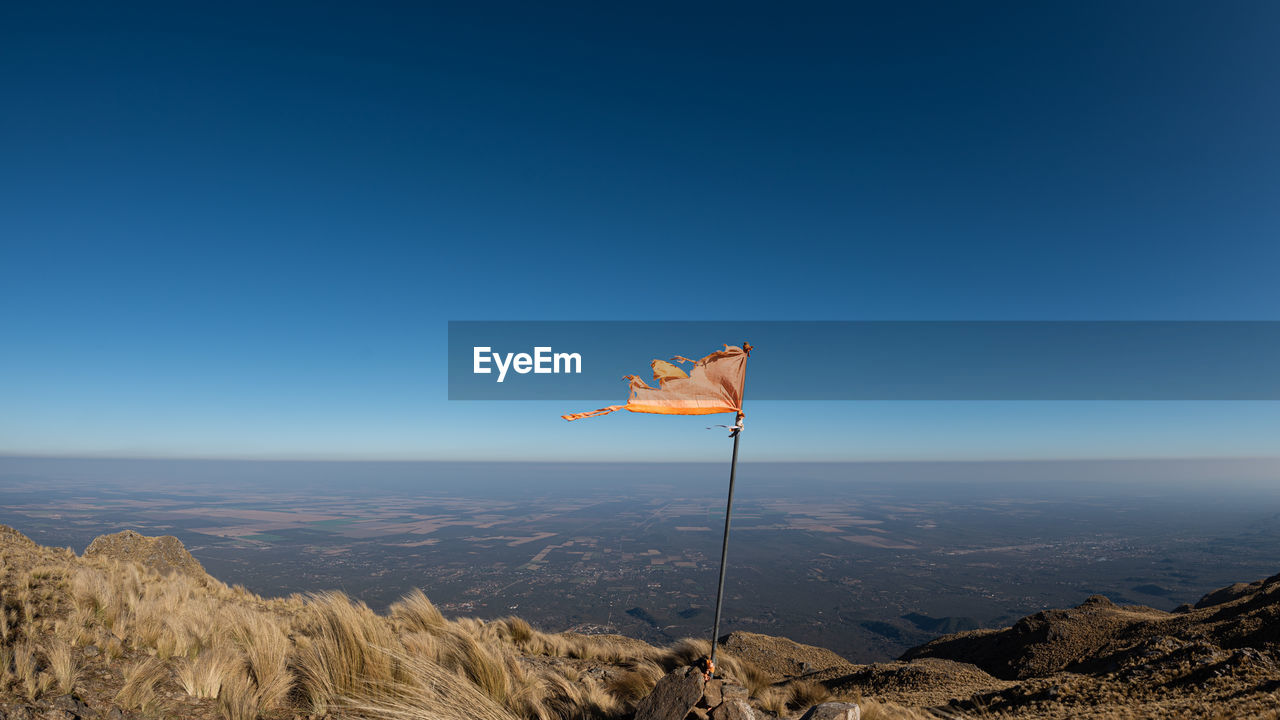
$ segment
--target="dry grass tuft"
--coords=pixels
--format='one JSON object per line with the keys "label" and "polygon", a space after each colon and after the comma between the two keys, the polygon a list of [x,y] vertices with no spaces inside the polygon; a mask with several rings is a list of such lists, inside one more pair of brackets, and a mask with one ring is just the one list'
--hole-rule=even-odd
{"label": "dry grass tuft", "polygon": [[123,656],[125,649],[123,643],[113,635],[109,634],[99,642],[99,646],[103,654],[105,659],[108,663]]}
{"label": "dry grass tuft", "polygon": [[198,698],[216,698],[227,679],[232,675],[241,673],[244,662],[243,658],[234,650],[223,645],[216,645],[201,651],[195,659],[183,658],[178,662],[175,673],[178,683],[188,695]]}
{"label": "dry grass tuft", "polygon": [[577,673],[553,673],[543,678],[543,706],[550,717],[571,720],[591,720],[599,718],[621,717],[624,707],[617,697],[604,688],[585,678],[572,678]]}
{"label": "dry grass tuft", "polygon": [[270,711],[282,706],[293,686],[294,679],[289,667],[289,660],[292,644],[278,624],[269,615],[240,608],[234,615],[232,635],[246,658],[250,677],[253,683],[256,704],[261,711]]}
{"label": "dry grass tuft", "polygon": [[518,617],[512,616],[504,620],[505,625],[508,637],[512,643],[518,646],[523,646],[532,642],[536,636],[536,632],[528,622]]}
{"label": "dry grass tuft", "polygon": [[798,680],[787,683],[786,705],[795,710],[804,710],[817,704],[830,700],[832,696],[829,689],[820,683],[803,680]]}
{"label": "dry grass tuft", "polygon": [[440,611],[427,597],[420,589],[416,589],[389,607],[390,618],[397,624],[399,630],[403,632],[433,632],[444,628],[447,622]]}
{"label": "dry grass tuft", "polygon": [[126,667],[124,671],[124,684],[114,698],[114,702],[126,709],[148,709],[156,700],[155,686],[166,672],[166,665],[157,657],[146,657]]}
{"label": "dry grass tuft", "polygon": [[787,701],[789,693],[786,688],[779,686],[772,686],[762,691],[754,697],[761,708],[778,717],[785,717],[788,713]]}
{"label": "dry grass tuft", "polygon": [[748,688],[751,697],[758,697],[772,687],[778,679],[750,662],[741,661],[738,678],[744,686]]}
{"label": "dry grass tuft", "polygon": [[7,645],[0,644],[0,689],[7,688],[15,677],[13,670],[13,648]]}
{"label": "dry grass tuft", "polygon": [[13,663],[15,679],[24,689],[29,699],[34,699],[36,688],[38,667],[33,647],[28,641],[13,647]]}
{"label": "dry grass tuft", "polygon": [[966,720],[973,716],[948,712],[936,714],[927,711],[903,706],[893,703],[857,698],[861,711],[861,720],[938,720],[940,715],[947,720]]}
{"label": "dry grass tuft", "polygon": [[459,671],[489,697],[500,704],[506,703],[511,694],[511,683],[505,658],[493,649],[481,646],[472,636],[460,633],[450,633],[442,638],[438,658],[441,665]]}
{"label": "dry grass tuft", "polygon": [[47,643],[45,650],[49,668],[59,692],[63,694],[71,694],[80,678],[81,670],[77,659],[71,646],[67,641],[55,637]]}
{"label": "dry grass tuft", "polygon": [[30,641],[25,641],[14,648],[13,653],[14,674],[21,687],[23,693],[28,700],[35,700],[48,692],[55,685],[55,676],[49,673],[41,671],[37,658],[36,648]]}
{"label": "dry grass tuft", "polygon": [[363,603],[355,604],[343,593],[333,592],[314,596],[307,607],[307,620],[295,656],[297,676],[314,713],[325,714],[332,703],[342,698],[355,697],[369,688],[390,686],[393,680],[393,661],[385,649],[394,647],[395,641],[389,623],[369,610]]}
{"label": "dry grass tuft", "polygon": [[629,709],[633,709],[638,702],[649,694],[663,674],[661,668],[650,661],[642,661],[631,668],[613,676],[608,682],[607,689],[616,699]]}
{"label": "dry grass tuft", "polygon": [[252,681],[239,666],[235,671],[227,675],[222,682],[221,691],[218,695],[218,708],[225,720],[254,720],[258,718],[260,709],[256,692]]}
{"label": "dry grass tuft", "polygon": [[400,641],[406,653],[435,661],[440,656],[440,642],[435,635],[423,632],[418,632],[400,636]]}
{"label": "dry grass tuft", "polygon": [[372,720],[518,720],[516,716],[458,674],[442,667],[431,659],[393,651],[387,651],[403,669],[400,681],[386,685],[368,684],[357,688],[349,695],[340,699],[336,704],[343,712],[356,717]]}

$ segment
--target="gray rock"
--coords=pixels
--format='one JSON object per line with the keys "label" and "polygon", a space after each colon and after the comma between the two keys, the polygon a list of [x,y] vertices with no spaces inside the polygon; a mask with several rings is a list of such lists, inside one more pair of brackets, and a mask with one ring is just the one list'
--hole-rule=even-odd
{"label": "gray rock", "polygon": [[725,682],[721,679],[714,679],[707,682],[705,686],[702,706],[713,708],[721,704],[723,700],[722,688]]}
{"label": "gray rock", "polygon": [[68,694],[60,696],[54,700],[52,704],[55,708],[64,712],[71,718],[77,720],[90,717],[92,713],[88,705],[78,698]]}
{"label": "gray rock", "polygon": [[722,687],[721,691],[724,701],[735,700],[747,701],[750,696],[750,691],[744,686],[726,682]]}
{"label": "gray rock", "polygon": [[860,708],[856,703],[838,702],[828,702],[811,707],[799,720],[860,720],[861,716]]}
{"label": "gray rock", "polygon": [[0,705],[0,719],[7,720],[29,720],[34,717],[34,712],[29,706],[16,705]]}
{"label": "gray rock", "polygon": [[711,720],[757,720],[757,715],[755,711],[746,701],[739,699],[730,699],[711,710],[710,716]]}
{"label": "gray rock", "polygon": [[686,666],[672,671],[658,681],[652,692],[640,702],[634,716],[634,720],[682,720],[703,696],[706,681],[701,670],[690,666]]}

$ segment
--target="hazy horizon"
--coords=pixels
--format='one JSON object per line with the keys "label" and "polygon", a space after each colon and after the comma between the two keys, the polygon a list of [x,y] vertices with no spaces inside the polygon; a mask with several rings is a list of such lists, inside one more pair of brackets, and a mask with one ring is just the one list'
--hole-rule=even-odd
{"label": "hazy horizon", "polygon": [[[299,483],[346,483],[357,477],[374,489],[382,483],[397,489],[411,488],[413,483],[426,482],[426,488],[459,486],[471,492],[488,487],[504,489],[526,481],[549,482],[561,488],[598,487],[601,480],[624,487],[627,482],[653,483],[655,477],[695,481],[711,495],[723,494],[728,474],[728,459],[701,461],[558,461],[316,460],[272,459],[37,457],[0,455],[0,479],[32,475],[71,482],[110,482],[140,490],[162,484],[176,490],[205,483],[246,483],[256,491],[271,491],[273,482],[289,488]],[[757,484],[774,489],[781,477],[837,487],[842,483],[892,483],[899,482],[1003,484],[1023,484],[1031,493],[1072,483],[1085,486],[1163,483],[1167,489],[1201,484],[1280,487],[1280,458],[1179,458],[837,461],[739,461],[739,492],[751,493]]]}

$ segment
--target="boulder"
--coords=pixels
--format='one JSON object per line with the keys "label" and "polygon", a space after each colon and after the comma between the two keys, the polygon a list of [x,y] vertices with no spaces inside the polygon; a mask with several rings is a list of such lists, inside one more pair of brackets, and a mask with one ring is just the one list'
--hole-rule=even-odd
{"label": "boulder", "polygon": [[727,700],[710,711],[710,720],[757,720],[758,716],[756,712],[746,701],[738,699]]}
{"label": "boulder", "polygon": [[52,703],[55,709],[61,711],[70,717],[78,720],[81,718],[88,718],[94,715],[86,703],[79,698],[69,694],[57,697]]}
{"label": "boulder", "polygon": [[99,557],[123,561],[134,561],[163,573],[177,572],[198,578],[207,577],[200,563],[191,555],[177,538],[172,536],[149,537],[130,530],[95,538],[83,554],[87,558]]}
{"label": "boulder", "polygon": [[827,702],[811,707],[799,720],[860,720],[861,715],[860,708],[856,703],[838,702]]}
{"label": "boulder", "polygon": [[672,671],[658,681],[651,693],[640,701],[633,720],[682,720],[704,695],[706,681],[702,671],[692,666],[687,666]]}
{"label": "boulder", "polygon": [[723,702],[723,697],[722,688],[725,682],[721,679],[714,679],[707,682],[705,686],[702,705],[709,708],[713,708],[719,705]]}
{"label": "boulder", "polygon": [[708,681],[704,689],[704,695],[698,707],[714,708],[729,700],[735,699],[746,701],[750,698],[750,691],[743,686],[735,683],[731,677],[723,676]]}

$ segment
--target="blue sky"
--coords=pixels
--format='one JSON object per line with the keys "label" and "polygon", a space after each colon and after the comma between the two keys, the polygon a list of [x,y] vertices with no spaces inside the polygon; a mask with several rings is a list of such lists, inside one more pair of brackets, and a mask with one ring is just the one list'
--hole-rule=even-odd
{"label": "blue sky", "polygon": [[[452,319],[990,319],[1277,320],[1280,213],[1280,5],[1130,2],[1031,7],[1028,3],[635,6],[474,4],[448,10],[411,4],[47,5],[0,9],[0,453],[435,459],[714,459],[725,449],[703,420],[616,416],[565,426],[558,403],[449,403],[445,398],[445,323]],[[1276,403],[774,403],[753,406],[749,459],[893,459],[1275,455]]]}

